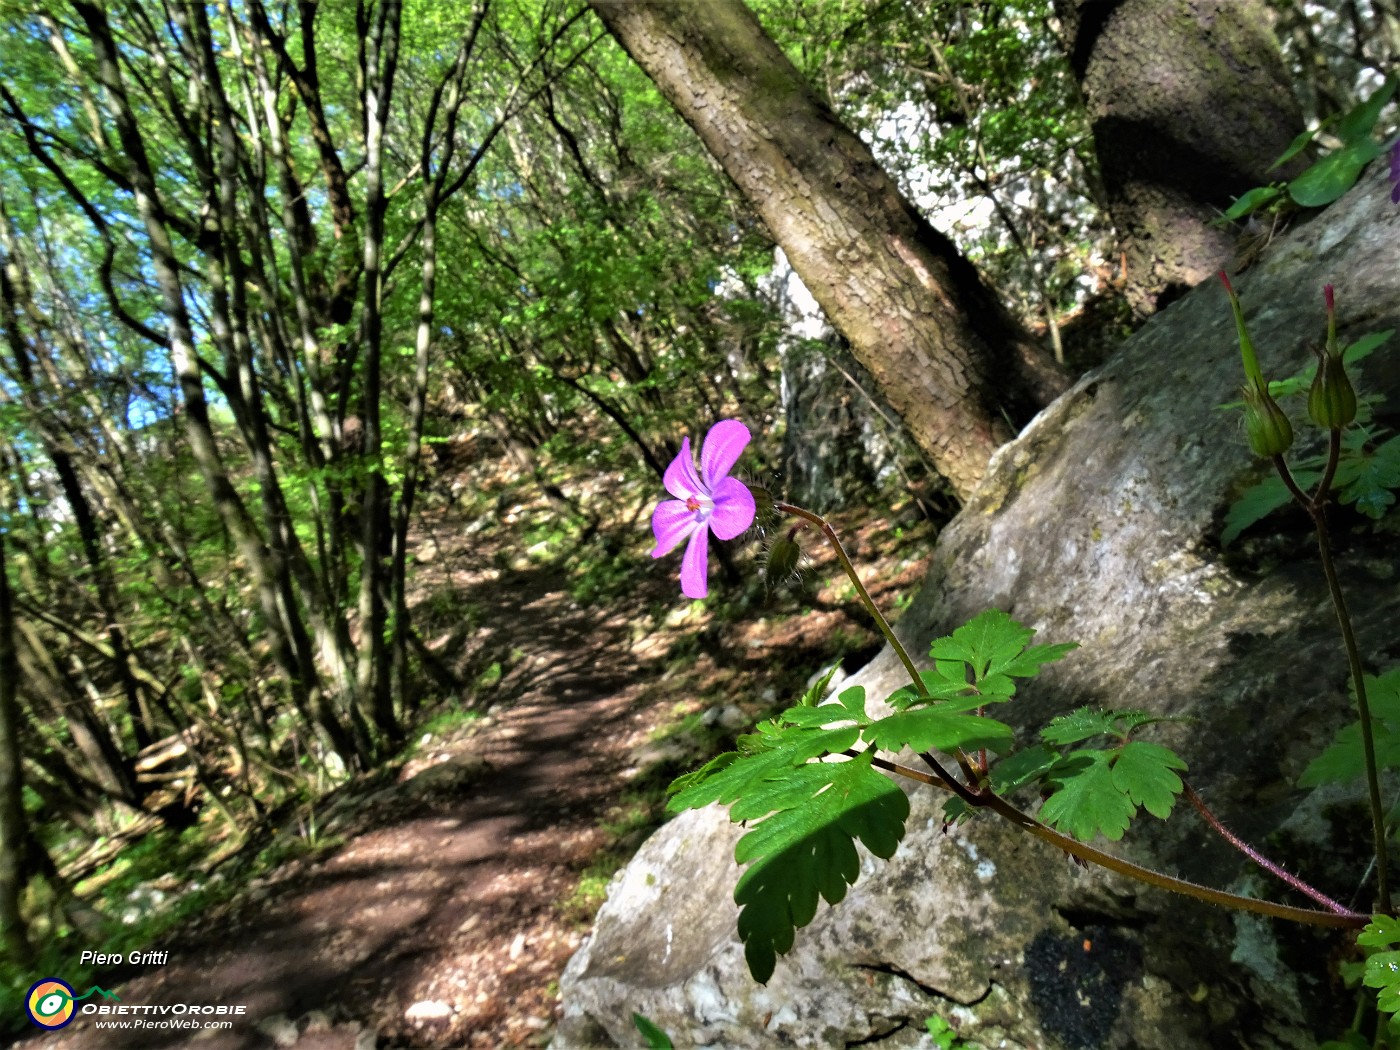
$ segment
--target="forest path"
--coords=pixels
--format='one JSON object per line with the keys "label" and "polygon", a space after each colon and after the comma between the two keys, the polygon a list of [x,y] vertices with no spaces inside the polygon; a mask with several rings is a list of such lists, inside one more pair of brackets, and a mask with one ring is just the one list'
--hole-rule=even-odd
{"label": "forest path", "polygon": [[[781,603],[787,612],[722,625],[680,600],[672,566],[644,565],[606,604],[578,605],[562,571],[500,556],[525,547],[520,537],[463,538],[460,522],[447,513],[428,526],[437,551],[420,570],[419,587],[460,598],[461,621],[429,644],[459,669],[501,663],[487,716],[421,743],[394,776],[353,783],[320,809],[321,832],[342,842],[328,853],[286,864],[167,944],[168,961],[117,985],[121,1005],[158,1007],[190,1002],[246,1007],[229,1032],[151,1027],[98,1030],[86,1016],[59,1035],[41,1036],[43,1050],[293,1047],[297,1050],[370,1050],[389,1047],[491,1047],[544,1045],[554,1026],[556,980],[585,932],[579,904],[570,902],[581,875],[601,857],[630,855],[659,815],[656,785],[696,763],[695,741],[674,733],[676,716],[710,709],[693,697],[733,697],[728,706],[750,720],[785,698],[835,651],[869,650],[875,637],[851,601],[817,594]],[[915,586],[919,567],[889,550],[871,550],[873,531],[851,539],[879,559],[866,579],[886,603]],[[127,1017],[158,1022],[176,1015],[150,1010]]]}

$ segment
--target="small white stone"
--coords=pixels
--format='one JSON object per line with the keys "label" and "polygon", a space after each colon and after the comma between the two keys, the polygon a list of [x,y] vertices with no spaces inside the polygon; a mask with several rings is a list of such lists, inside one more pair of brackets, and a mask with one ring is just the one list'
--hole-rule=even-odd
{"label": "small white stone", "polygon": [[405,1020],[418,1023],[449,1018],[454,1012],[453,1007],[447,1003],[435,1000],[424,1000],[412,1004],[405,1012]]}

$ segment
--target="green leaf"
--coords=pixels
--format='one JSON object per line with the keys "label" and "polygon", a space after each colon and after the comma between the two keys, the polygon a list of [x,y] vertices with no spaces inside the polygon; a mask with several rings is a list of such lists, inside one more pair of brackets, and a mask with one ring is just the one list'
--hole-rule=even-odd
{"label": "green leaf", "polygon": [[[967,682],[961,670],[966,666],[960,662],[946,662],[938,668],[920,671],[920,677],[924,684],[927,697],[918,693],[912,685],[900,687],[887,698],[889,704],[897,709],[903,709],[917,703],[954,700],[971,696],[972,706],[979,706],[984,702],[977,694],[973,685]],[[957,669],[957,677],[944,673],[944,666]]]}
{"label": "green leaf", "polygon": [[633,1012],[632,1017],[633,1023],[645,1040],[648,1050],[673,1050],[673,1043],[667,1034],[653,1022],[639,1013]]}
{"label": "green leaf", "polygon": [[985,748],[1001,753],[1009,749],[1013,741],[1013,732],[1009,726],[989,718],[944,710],[940,707],[924,707],[894,714],[875,722],[866,728],[863,738],[873,746],[886,751],[897,751],[907,746],[918,752],[936,750],[950,753],[959,749],[970,750]]}
{"label": "green leaf", "polygon": [[1118,727],[1113,712],[1096,710],[1086,706],[1078,709],[1069,714],[1055,717],[1041,732],[1041,737],[1050,744],[1065,745],[1102,735],[1117,735]]}
{"label": "green leaf", "polygon": [[[1272,473],[1245,491],[1229,508],[1221,535],[1221,546],[1228,546],[1246,529],[1291,501],[1291,495],[1277,474]],[[1294,477],[1298,484],[1306,490],[1319,480],[1321,475],[1315,472],[1295,470]]]}
{"label": "green leaf", "polygon": [[857,723],[863,726],[870,721],[865,709],[866,694],[863,686],[853,686],[841,692],[837,698],[839,703]]}
{"label": "green leaf", "polygon": [[[1364,675],[1368,702],[1373,718],[1373,740],[1378,766],[1383,769],[1400,769],[1400,666],[1378,676]],[[1305,768],[1298,781],[1301,787],[1316,787],[1331,783],[1345,783],[1361,778],[1366,770],[1359,722],[1351,721],[1339,731],[1329,746]],[[1351,693],[1354,706],[1356,693],[1352,688]]]}
{"label": "green leaf", "polygon": [[[1035,633],[1002,611],[993,609],[983,612],[948,636],[934,641],[928,653],[936,660],[935,673],[924,672],[920,675],[933,699],[953,699],[965,696],[970,691],[967,682],[970,673],[977,701],[960,705],[965,709],[1010,699],[1017,689],[1013,679],[1035,676],[1045,663],[1057,661],[1078,646],[1074,642],[1026,647]],[[907,707],[919,701],[907,688],[898,691],[890,700],[896,707]]]}
{"label": "green leaf", "polygon": [[1007,794],[1037,780],[1057,762],[1060,756],[1057,752],[1038,744],[1021,750],[995,764],[990,771],[991,786],[999,794]]}
{"label": "green leaf", "polygon": [[1363,982],[1366,986],[1378,990],[1377,1007],[1382,1011],[1390,1013],[1400,1012],[1400,951],[1387,951],[1378,953],[1367,958]]}
{"label": "green leaf", "polygon": [[710,760],[701,768],[676,778],[668,787],[667,791],[669,795],[676,795],[693,785],[698,784],[728,766],[742,757],[738,752],[724,752]]}
{"label": "green leaf", "polygon": [[[1331,783],[1346,783],[1360,778],[1365,770],[1360,722],[1350,722],[1341,729],[1328,747],[1305,768],[1297,781],[1300,787],[1317,787]],[[1400,758],[1400,742],[1385,725],[1375,721],[1373,728],[1373,739],[1378,764],[1383,767],[1393,767]]]}
{"label": "green leaf", "polygon": [[1341,118],[1337,126],[1337,136],[1348,145],[1369,140],[1385,104],[1395,92],[1400,81],[1392,75],[1366,100],[1356,106]]}
{"label": "green leaf", "polygon": [[1363,168],[1381,153],[1381,146],[1369,138],[1362,138],[1330,153],[1288,184],[1289,195],[1302,207],[1321,207],[1334,202],[1354,186]]}
{"label": "green leaf", "polygon": [[1319,1044],[1318,1050],[1372,1050],[1372,1041],[1358,1032],[1351,1031],[1343,1034],[1342,1039],[1332,1040]]}
{"label": "green leaf", "polygon": [[839,668],[839,664],[833,664],[823,676],[809,687],[799,701],[799,706],[816,707],[825,696],[829,682]]}
{"label": "green leaf", "polygon": [[[1378,676],[1363,675],[1363,680],[1366,686],[1368,704],[1374,717],[1400,728],[1400,665]],[[1355,698],[1354,688],[1351,692],[1354,702]]]}
{"label": "green leaf", "polygon": [[1395,501],[1394,490],[1400,489],[1400,435],[1396,435],[1373,450],[1360,455],[1344,486],[1339,487],[1338,497],[1341,502],[1355,505],[1359,511],[1378,521]]}
{"label": "green leaf", "polygon": [[1037,675],[1044,664],[1058,661],[1079,647],[1077,642],[1031,646],[1005,663],[994,665],[988,673],[1017,677],[1031,677]]}
{"label": "green leaf", "polygon": [[[835,729],[809,729],[792,727],[782,732],[776,745],[766,750],[732,759],[705,777],[692,780],[676,793],[667,806],[669,812],[675,813],[717,802],[728,804],[753,792],[761,792],[765,781],[784,778],[792,770],[821,755],[842,752],[851,747],[859,737],[860,730],[855,727]],[[716,765],[714,760],[698,773]]]}
{"label": "green leaf", "polygon": [[1169,816],[1183,787],[1182,782],[1173,770],[1186,770],[1186,763],[1170,749],[1158,744],[1142,741],[1131,741],[1120,750],[1112,767],[1112,784],[1127,796],[1131,802],[1163,820]]}
{"label": "green leaf", "polygon": [[1363,360],[1370,355],[1393,336],[1395,329],[1388,329],[1380,332],[1368,334],[1348,345],[1343,352],[1343,359],[1348,366]]}
{"label": "green leaf", "polygon": [[903,836],[910,805],[901,789],[871,767],[871,756],[865,755],[847,762],[814,764],[803,768],[823,773],[809,778],[805,795],[775,789],[785,806],[755,826],[736,846],[736,862],[749,865],[735,888],[734,898],[741,908],[737,927],[753,979],[764,984],[773,974],[777,956],[791,949],[795,930],[808,924],[815,915],[820,897],[837,904],[859,875],[860,863],[854,843],[857,838],[876,856],[889,858]]}
{"label": "green leaf", "polygon": [[964,800],[956,796],[950,796],[943,805],[943,821],[948,825],[959,824],[971,818],[973,811]]}
{"label": "green leaf", "polygon": [[1285,164],[1307,147],[1316,135],[1321,131],[1335,118],[1335,113],[1319,123],[1317,128],[1310,130],[1306,130],[1297,135],[1283,153],[1271,164],[1267,170],[1271,171]]}
{"label": "green leaf", "polygon": [[989,609],[953,632],[951,636],[934,640],[928,653],[935,659],[963,661],[971,666],[976,680],[1001,670],[1001,665],[1012,663],[1034,635],[1034,631],[1022,625],[1001,610]]}
{"label": "green leaf", "polygon": [[[1271,185],[1253,188],[1242,195],[1223,213],[1222,219],[1229,221],[1235,221],[1257,211],[1283,196],[1284,190],[1278,186]],[[1282,158],[1276,163],[1282,163]]]}
{"label": "green leaf", "polygon": [[1377,913],[1357,937],[1357,943],[1363,947],[1386,948],[1400,943],[1400,918]]}
{"label": "green leaf", "polygon": [[1059,830],[1087,842],[1100,832],[1111,840],[1121,839],[1137,809],[1132,801],[1114,785],[1108,752],[1080,750],[1069,754],[1052,769],[1047,780],[1060,788],[1046,800],[1040,811],[1040,819]]}

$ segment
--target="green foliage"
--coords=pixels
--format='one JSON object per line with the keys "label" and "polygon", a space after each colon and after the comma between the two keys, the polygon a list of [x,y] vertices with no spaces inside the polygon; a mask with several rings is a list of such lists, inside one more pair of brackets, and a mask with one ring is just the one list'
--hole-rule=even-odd
{"label": "green foliage", "polygon": [[[1289,182],[1255,188],[1242,195],[1222,216],[1222,221],[1235,221],[1262,209],[1279,207],[1290,201],[1300,207],[1323,207],[1336,201],[1355,184],[1365,166],[1380,155],[1386,147],[1372,136],[1383,108],[1394,94],[1400,81],[1391,76],[1367,99],[1361,102],[1336,122],[1335,133],[1340,142],[1338,146]],[[1291,160],[1310,144],[1324,126],[1298,136],[1271,167],[1277,167]]]}
{"label": "green foliage", "polygon": [[667,1034],[653,1022],[639,1013],[633,1012],[632,1019],[634,1025],[645,1040],[648,1050],[673,1050],[673,1043]]}
{"label": "green foliage", "polygon": [[[1038,782],[1047,796],[1039,817],[1051,826],[1086,842],[1100,833],[1115,841],[1121,838],[1140,807],[1163,820],[1169,816],[1184,786],[1175,771],[1187,769],[1184,761],[1166,746],[1131,738],[1139,729],[1166,720],[1138,710],[1096,710],[1085,707],[1052,720],[1040,734],[1047,745],[1028,748],[992,768],[992,787],[1004,793]],[[1054,748],[1110,736],[1117,745],[1106,749],[1081,748],[1062,754]]]}
{"label": "green foliage", "polygon": [[1358,945],[1368,950],[1362,979],[1365,986],[1377,990],[1379,1011],[1391,1015],[1387,1026],[1393,1039],[1400,1036],[1400,993],[1400,919],[1386,915],[1375,915],[1357,938]]}
{"label": "green foliage", "polygon": [[[1341,453],[1332,484],[1338,503],[1353,506],[1371,520],[1381,520],[1396,501],[1395,491],[1400,490],[1400,435],[1385,436],[1385,430],[1377,425],[1352,426],[1342,433]],[[1247,528],[1290,502],[1293,498],[1279,476],[1272,473],[1245,491],[1229,508],[1221,536],[1221,545],[1229,545]],[[1326,453],[1318,453],[1298,460],[1291,470],[1296,483],[1305,491],[1312,489],[1321,479],[1326,463]]]}
{"label": "green foliage", "polygon": [[736,844],[735,862],[750,865],[734,888],[735,901],[741,905],[738,927],[751,973],[759,982],[766,982],[775,967],[776,956],[791,949],[795,929],[807,925],[815,916],[819,895],[833,905],[841,901],[860,873],[860,861],[853,844],[856,837],[877,857],[891,857],[903,835],[909,806],[903,790],[872,768],[869,753],[847,762],[808,764],[792,772],[788,784],[764,786],[770,789],[764,797],[741,810],[753,815],[765,809],[774,811]]}
{"label": "green foliage", "polygon": [[[1367,696],[1373,723],[1372,728],[1378,766],[1383,769],[1400,769],[1400,666],[1378,676],[1364,675]],[[1326,784],[1351,782],[1362,777],[1365,771],[1360,722],[1349,722],[1339,731],[1331,744],[1307,766],[1299,778],[1299,786],[1318,787]],[[1352,688],[1352,696],[1354,705],[1356,691]]]}
{"label": "green foliage", "polygon": [[939,1050],[962,1050],[969,1045],[957,1037],[957,1033],[945,1019],[939,1015],[935,1014],[925,1018],[925,1028],[935,1047]]}
{"label": "green foliage", "polygon": [[[1395,491],[1400,489],[1400,437],[1373,421],[1375,397],[1361,399],[1356,423],[1343,431],[1340,457],[1332,485],[1339,503],[1355,506],[1359,512],[1374,520],[1380,520],[1395,502]],[[1277,473],[1273,471],[1243,492],[1227,511],[1221,536],[1222,547],[1230,545],[1246,529],[1292,501],[1292,496]],[[1325,451],[1299,458],[1290,466],[1296,483],[1307,492],[1320,481],[1327,462]],[[1342,353],[1348,368],[1365,359],[1394,335],[1394,329],[1369,334],[1349,344]],[[1304,395],[1312,382],[1312,369],[1269,383],[1269,391],[1276,399]],[[1218,406],[1223,409],[1239,407],[1242,403],[1237,401]]]}
{"label": "green foliage", "polygon": [[[819,703],[829,677],[812,685],[800,702],[738,741],[738,747],[672,783],[672,812],[717,803],[729,805],[731,821],[757,821],[736,847],[736,862],[748,865],[734,892],[741,909],[739,931],[752,975],[766,983],[780,955],[791,949],[795,931],[811,922],[821,899],[838,904],[860,872],[856,840],[878,857],[891,857],[903,835],[909,806],[903,792],[874,767],[875,750],[961,753],[970,750],[1008,751],[1013,737],[1010,727],[968,710],[1012,699],[1017,679],[1034,676],[1047,663],[1063,658],[1074,645],[1029,645],[1035,633],[999,610],[990,610],[929,647],[936,666],[922,674],[924,693],[906,686],[890,698],[897,712],[879,720],[869,716],[863,687],[842,690],[833,703]],[[1129,788],[1156,804],[1155,783],[1130,760]]]}

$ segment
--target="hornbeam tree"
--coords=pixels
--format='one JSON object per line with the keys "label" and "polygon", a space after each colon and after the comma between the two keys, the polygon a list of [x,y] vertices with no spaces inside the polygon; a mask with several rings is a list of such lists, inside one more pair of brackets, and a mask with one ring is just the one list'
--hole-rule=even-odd
{"label": "hornbeam tree", "polygon": [[1064,388],[1065,380],[1043,349],[1013,319],[956,246],[920,216],[858,136],[846,127],[771,39],[741,0],[708,0],[690,3],[590,0],[607,28],[696,132],[759,215],[796,270],[929,459],[963,500],[976,488],[994,451],[1026,420]]}

